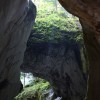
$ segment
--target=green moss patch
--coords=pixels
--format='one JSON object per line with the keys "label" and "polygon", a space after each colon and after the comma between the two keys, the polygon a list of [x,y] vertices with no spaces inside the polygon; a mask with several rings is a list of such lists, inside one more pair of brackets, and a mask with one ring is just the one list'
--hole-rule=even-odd
{"label": "green moss patch", "polygon": [[33,85],[32,85],[28,87],[26,86],[21,93],[17,96],[16,96],[15,100],[45,100],[45,97],[44,92],[46,92],[49,88],[50,90],[50,84],[47,82],[42,80],[38,82]]}

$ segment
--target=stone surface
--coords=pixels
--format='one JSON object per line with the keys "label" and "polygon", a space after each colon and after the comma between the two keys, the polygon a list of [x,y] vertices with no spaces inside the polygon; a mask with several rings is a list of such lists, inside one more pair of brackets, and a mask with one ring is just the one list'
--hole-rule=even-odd
{"label": "stone surface", "polygon": [[13,100],[13,97],[17,95],[22,87],[20,80],[20,66],[23,60],[23,58],[24,52],[26,48],[26,44],[32,27],[36,14],[36,9],[34,5],[31,1],[29,2],[26,0],[0,0],[0,100]]}
{"label": "stone surface", "polygon": [[89,75],[88,88],[87,99],[85,100],[100,100],[100,93],[99,95],[100,91],[100,0],[58,0],[65,9],[71,13],[75,15],[80,19],[83,30],[84,36],[84,41],[87,52],[89,63]]}
{"label": "stone surface", "polygon": [[21,70],[24,72],[31,72],[34,76],[39,77],[45,79],[50,82],[51,86],[52,86],[55,93],[55,96],[61,96],[62,98],[62,100],[83,100],[84,96],[85,98],[86,90],[86,86],[87,88],[86,81],[86,77],[82,70],[82,64],[80,54],[79,47],[76,43],[69,41],[68,42],[54,43],[43,42],[41,43],[28,43],[27,49],[26,50],[24,56],[23,64],[21,66]]}
{"label": "stone surface", "polygon": [[[84,37],[86,47],[88,55],[90,67],[89,68],[89,87],[88,91],[87,100],[100,100],[100,94],[99,96],[100,88],[100,55],[99,57],[100,51],[100,0],[59,0],[59,1],[66,10],[75,15],[79,17],[81,21],[83,27]],[[7,61],[13,63],[17,61],[18,60],[14,61],[13,56],[9,58],[12,60],[10,61],[6,59],[12,54],[18,55],[17,54],[17,47],[23,48],[20,43],[21,42],[22,44],[21,38],[23,41],[23,34],[18,34],[16,33],[21,33],[24,31],[19,30],[21,27],[20,26],[25,18],[27,13],[27,11],[25,10],[28,5],[28,4],[27,0],[0,0],[0,78],[0,83],[7,81],[8,83],[8,79],[11,80],[15,81],[19,80],[19,73],[16,72],[19,72],[19,66],[18,68],[16,67],[20,65],[21,61],[21,59],[18,65],[17,64],[12,67],[10,67],[9,63],[4,63],[7,62]],[[22,57],[21,55],[16,58],[22,59],[23,54],[22,52]],[[12,49],[14,50],[11,51],[9,51],[8,48]],[[15,51],[12,47],[16,47],[16,49]],[[10,76],[11,72],[13,72],[12,75],[11,74]],[[1,88],[0,91],[1,92],[2,92]],[[10,95],[12,94],[8,94],[6,95]],[[18,28],[17,26],[19,26],[19,29]],[[14,45],[17,44],[19,44],[18,45]],[[23,51],[25,50],[23,49],[23,50],[21,49]],[[17,38],[12,38],[15,37]],[[20,51],[19,49],[18,51]],[[5,87],[4,85],[3,87]],[[17,31],[18,30],[20,31]],[[20,44],[20,47],[19,45]],[[17,91],[16,92],[17,94]]]}

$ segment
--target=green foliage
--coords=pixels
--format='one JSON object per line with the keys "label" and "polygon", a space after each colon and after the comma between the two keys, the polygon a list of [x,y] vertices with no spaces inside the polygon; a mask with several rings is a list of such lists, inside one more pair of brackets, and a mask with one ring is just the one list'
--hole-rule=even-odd
{"label": "green foliage", "polygon": [[[33,35],[36,34],[41,34],[41,38],[33,37],[32,36],[32,41],[36,42],[39,41],[47,41],[45,42],[49,41],[58,42],[63,40],[72,39],[77,41],[78,42],[82,42],[83,38],[82,40],[82,33],[77,24],[78,20],[77,18],[72,16],[63,10],[62,9],[58,11],[56,11],[54,7],[52,2],[48,3],[50,4],[45,3],[40,5],[42,6],[39,8],[38,9],[37,15],[36,22],[33,28],[34,30]],[[33,83],[32,83],[24,88],[24,90],[14,99],[19,100],[46,100],[44,99],[44,95],[43,93],[50,88],[50,84],[44,80],[37,78],[36,79]],[[77,34],[71,34],[67,32],[73,32]],[[48,6],[49,4],[49,8]]]}
{"label": "green foliage", "polygon": [[[35,83],[36,84],[31,85],[28,87],[26,86],[22,92],[14,99],[16,100],[46,100],[44,98],[44,94],[43,93],[50,88],[50,84],[44,80],[39,78],[38,78]],[[37,82],[37,80],[38,80],[38,81]]]}
{"label": "green foliage", "polygon": [[[66,36],[68,37],[70,35],[65,33],[70,32],[76,32],[80,31],[76,22],[79,20],[75,17],[68,17],[65,12],[66,11],[60,10],[58,12],[54,10],[52,3],[46,3],[42,5],[43,6],[39,8],[37,14],[36,22],[33,28],[34,30],[34,34],[41,34],[42,36],[42,38],[33,38],[33,41],[50,41],[57,42],[64,39],[65,35]],[[75,37],[71,36],[71,38],[75,38],[79,40],[82,39],[80,34],[78,38],[78,34],[77,37],[73,36]],[[49,4],[49,8],[48,6]]]}

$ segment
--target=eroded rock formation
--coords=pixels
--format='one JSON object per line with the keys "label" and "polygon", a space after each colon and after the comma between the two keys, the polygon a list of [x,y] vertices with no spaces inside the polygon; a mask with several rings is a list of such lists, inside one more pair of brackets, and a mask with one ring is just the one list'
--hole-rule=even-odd
{"label": "eroded rock formation", "polygon": [[84,41],[88,56],[89,62],[89,75],[88,88],[87,99],[85,100],[100,100],[100,93],[99,95],[100,91],[100,0],[58,0],[66,10],[75,15],[80,19],[83,30],[84,36]]}
{"label": "eroded rock formation", "polygon": [[86,81],[86,77],[84,73],[83,74],[82,65],[80,54],[79,47],[77,44],[70,41],[67,42],[55,43],[49,43],[44,42],[40,43],[28,43],[27,49],[26,50],[24,56],[23,64],[21,66],[22,71],[25,72],[31,72],[34,76],[43,78],[50,82],[51,86],[52,86],[56,96],[61,96],[62,98],[62,100],[83,100],[86,94],[86,88],[87,86]]}
{"label": "eroded rock formation", "polygon": [[35,5],[30,1],[29,3],[27,0],[0,0],[0,100],[13,100],[14,96],[16,96],[19,92],[21,87],[20,76],[20,66],[23,60],[24,50],[25,52],[27,40],[29,36],[36,14],[36,9]]}
{"label": "eroded rock formation", "polygon": [[[28,37],[28,35],[30,28],[25,28],[28,24],[28,27],[32,25],[25,20],[28,18],[30,18],[31,17],[26,17],[27,13],[29,10],[27,9],[28,5],[28,4],[27,0],[0,0],[0,78],[0,82],[2,85],[2,82],[7,82],[9,83],[7,87],[4,90],[0,89],[0,97],[3,96],[1,100],[4,100],[9,97],[10,98],[11,98],[15,95],[15,91],[14,93],[15,90],[17,95],[19,84],[20,84],[19,79],[19,67],[22,61],[23,56],[23,52],[25,49],[25,43]],[[71,13],[77,16],[78,16],[81,21],[82,27],[83,25],[84,38],[87,51],[89,60],[89,82],[87,100],[100,100],[100,94],[99,96],[100,88],[100,0],[59,0],[63,7]],[[30,20],[30,22],[31,24],[32,20]],[[16,55],[17,55],[15,58],[13,57]],[[10,90],[12,92],[7,92]],[[18,82],[18,83],[15,82],[19,81]],[[14,89],[17,88],[17,90]],[[4,97],[5,95],[5,98],[3,98]],[[24,25],[25,23],[25,27]],[[25,35],[24,33],[25,31]]]}

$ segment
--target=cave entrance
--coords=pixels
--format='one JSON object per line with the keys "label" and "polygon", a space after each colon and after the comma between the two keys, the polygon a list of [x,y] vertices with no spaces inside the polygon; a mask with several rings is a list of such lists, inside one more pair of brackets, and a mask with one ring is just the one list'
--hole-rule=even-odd
{"label": "cave entrance", "polygon": [[[80,87],[84,88],[81,92],[81,90],[78,90],[78,92],[80,91],[80,95],[83,99],[84,93],[82,95],[82,92],[84,92],[86,88],[86,79],[85,81],[86,75],[83,75],[83,73],[86,73],[86,67],[82,67],[82,66],[80,63],[80,59],[78,50],[82,52],[83,48],[78,49],[74,48],[74,44],[72,47],[73,41],[82,46],[83,46],[82,30],[78,18],[72,15],[66,11],[62,7],[58,2],[57,0],[33,0],[34,3],[37,7],[37,15],[35,23],[31,32],[31,34],[27,43],[27,48],[25,52],[23,63],[23,66],[27,67],[27,70],[33,74],[27,73],[21,73],[21,80],[24,86],[29,87],[36,83],[43,89],[47,90],[53,88],[56,96],[62,97],[68,99],[67,97],[69,96],[71,92],[68,95],[68,91],[71,91],[70,86],[71,83],[70,82],[71,78],[67,71],[63,71],[67,69],[61,67],[66,67],[66,65],[62,66],[67,62],[70,63],[70,67],[75,65],[75,67],[77,70],[77,72],[79,75],[76,74],[76,78],[77,76],[83,84],[83,87],[81,85]],[[66,45],[65,46],[66,41],[70,44],[71,42],[71,49],[69,49],[70,53],[69,51],[68,56],[72,56],[71,59],[75,59],[72,61],[68,61],[70,58],[65,58],[67,57],[65,53]],[[75,54],[74,56],[70,55],[73,51]],[[60,86],[59,82],[60,82],[64,85],[62,86]],[[85,62],[84,60],[83,66],[85,66]],[[37,88],[38,88],[41,90],[40,87],[38,87],[36,84]],[[82,55],[83,61],[84,59],[83,55]],[[59,66],[59,68],[53,68],[56,67]],[[62,64],[60,67],[59,65],[62,63]],[[50,84],[47,82],[48,80],[50,83]],[[65,59],[68,59],[66,62]],[[63,77],[63,73],[65,74]],[[49,94],[51,95],[53,92]],[[63,57],[61,56],[62,54],[63,56]],[[77,58],[74,57],[78,56],[77,57]],[[45,88],[42,88],[44,86]],[[51,92],[51,91],[52,90],[48,91]],[[62,98],[58,99],[60,100]],[[82,98],[78,99],[80,100]],[[68,48],[70,47],[69,45]],[[81,67],[83,68],[78,68]],[[59,75],[61,74],[62,76]],[[32,77],[35,76],[37,77]],[[82,78],[85,77],[84,79]],[[64,78],[63,80],[61,79]],[[77,54],[76,52],[77,50]]]}

